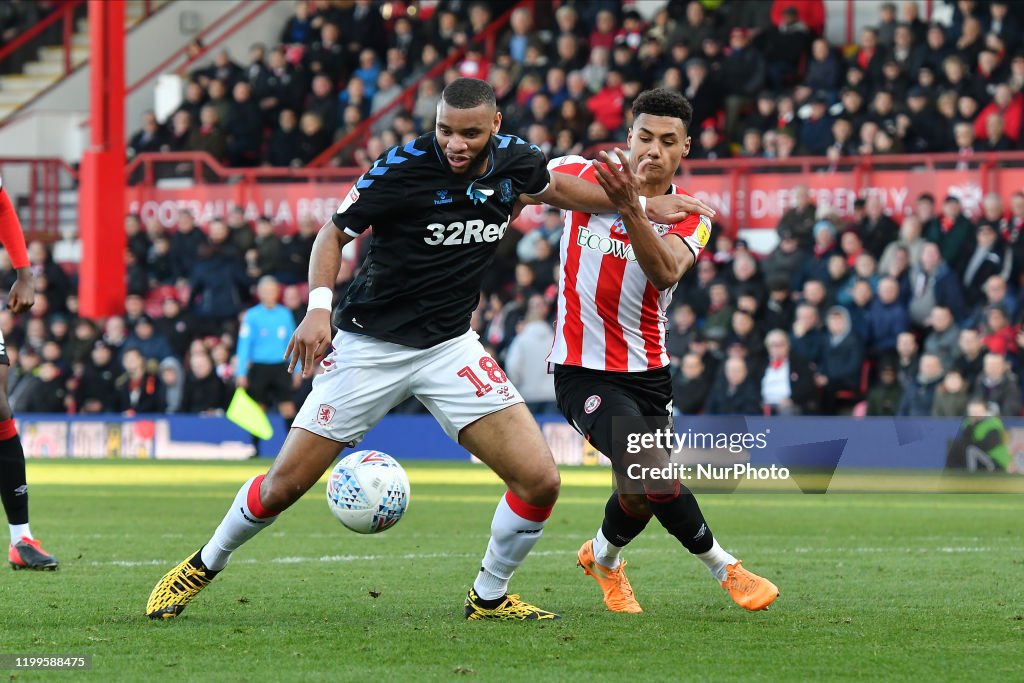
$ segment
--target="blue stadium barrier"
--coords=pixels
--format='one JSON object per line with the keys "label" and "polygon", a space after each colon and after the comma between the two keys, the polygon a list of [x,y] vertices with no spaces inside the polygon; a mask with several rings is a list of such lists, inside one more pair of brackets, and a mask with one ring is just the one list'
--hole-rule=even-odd
{"label": "blue stadium barrier", "polygon": [[[944,466],[948,444],[958,432],[961,420],[945,418],[753,417],[696,417],[675,418],[674,432],[680,456],[697,462],[706,455],[708,461],[736,460],[755,466],[783,465],[793,467],[940,469]],[[16,418],[28,457],[243,460],[253,455],[251,436],[224,417],[188,415],[143,415],[129,418],[116,415],[74,416],[59,414],[28,414]],[[469,453],[448,438],[430,415],[390,415],[369,432],[360,447],[382,450],[404,460],[470,460]],[[537,417],[558,463],[571,465],[608,464],[559,415]],[[1011,453],[1019,459],[1024,451],[1024,419],[1005,420]],[[270,415],[275,437],[260,444],[260,456],[273,458],[283,442],[284,426],[280,416]]]}

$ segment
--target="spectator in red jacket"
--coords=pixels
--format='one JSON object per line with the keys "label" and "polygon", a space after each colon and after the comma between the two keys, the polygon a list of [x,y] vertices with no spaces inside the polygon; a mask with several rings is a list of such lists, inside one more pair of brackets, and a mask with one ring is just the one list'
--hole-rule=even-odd
{"label": "spectator in red jacket", "polygon": [[983,330],[984,336],[982,340],[983,345],[988,348],[991,353],[1007,356],[1016,355],[1017,351],[1016,336],[1016,329],[1011,325],[1006,311],[1001,306],[992,306],[986,312]]}
{"label": "spectator in red jacket", "polygon": [[604,88],[588,100],[587,107],[593,116],[595,121],[601,124],[607,131],[616,131],[622,126],[624,118],[623,109],[625,100],[623,91],[622,76],[618,71],[610,71]]}
{"label": "spectator in red jacket", "polygon": [[617,30],[615,14],[609,10],[601,10],[598,14],[596,20],[596,27],[591,33],[589,39],[589,44],[591,49],[597,47],[604,48],[610,53],[614,45]]}
{"label": "spectator in red jacket", "polygon": [[816,35],[823,35],[825,26],[826,13],[823,0],[778,0],[774,0],[771,12],[771,20],[778,27],[783,20],[787,9],[795,9],[799,21],[805,25]]}
{"label": "spectator in red jacket", "polygon": [[1024,94],[1013,92],[1008,84],[1002,82],[996,86],[993,101],[981,110],[974,122],[975,135],[980,140],[988,140],[987,120],[991,115],[999,113],[1002,117],[1005,136],[1015,144],[1019,143],[1024,115]]}

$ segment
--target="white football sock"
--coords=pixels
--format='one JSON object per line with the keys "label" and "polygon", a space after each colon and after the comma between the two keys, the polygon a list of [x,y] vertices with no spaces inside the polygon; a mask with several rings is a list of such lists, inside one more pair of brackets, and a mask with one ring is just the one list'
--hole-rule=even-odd
{"label": "white football sock", "polygon": [[706,566],[715,578],[720,582],[724,581],[727,575],[726,570],[726,566],[737,562],[736,558],[721,547],[716,538],[710,550],[706,551],[705,553],[695,554]]}
{"label": "white football sock", "polygon": [[33,539],[28,523],[23,524],[9,524],[11,542],[11,546],[17,543],[24,537],[31,539]]}
{"label": "white football sock", "polygon": [[249,480],[240,489],[227,513],[209,541],[202,549],[201,560],[208,569],[218,571],[224,568],[233,552],[263,529],[270,525],[277,518],[277,514],[270,513],[259,502],[259,488],[264,476],[260,475]]}
{"label": "white football sock", "polygon": [[614,545],[605,537],[601,528],[599,528],[593,542],[593,550],[596,562],[606,568],[614,570],[620,565],[621,561],[619,556],[623,547]]}
{"label": "white football sock", "polygon": [[[480,571],[474,583],[474,590],[481,599],[492,600],[504,596],[507,592],[508,584],[514,572],[523,562],[540,537],[550,508],[545,509],[527,505],[514,496],[510,491],[500,500],[492,520],[491,535]],[[545,517],[539,521],[528,519],[515,511],[509,503],[510,496],[513,503],[519,510],[535,518]]]}

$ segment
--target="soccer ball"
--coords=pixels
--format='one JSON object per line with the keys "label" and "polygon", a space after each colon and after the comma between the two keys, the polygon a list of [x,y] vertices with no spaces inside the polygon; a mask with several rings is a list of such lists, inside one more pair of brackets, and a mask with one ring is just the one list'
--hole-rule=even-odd
{"label": "soccer ball", "polygon": [[409,504],[410,484],[406,473],[400,464],[388,454],[371,450],[351,453],[338,462],[331,472],[327,485],[327,501],[332,514],[347,528],[358,533],[371,534],[383,531],[393,526],[401,519]]}

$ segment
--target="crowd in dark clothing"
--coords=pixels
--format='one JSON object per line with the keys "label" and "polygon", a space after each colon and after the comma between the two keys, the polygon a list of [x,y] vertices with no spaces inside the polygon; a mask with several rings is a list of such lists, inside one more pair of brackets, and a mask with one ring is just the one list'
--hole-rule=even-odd
{"label": "crowd in dark clothing", "polygon": [[[226,51],[217,52],[210,64],[191,71],[180,110],[169,121],[159,122],[149,114],[129,145],[132,152],[199,149],[232,166],[302,166],[395,100],[406,87],[415,86],[415,95],[390,111],[332,159],[335,164],[367,166],[382,151],[432,127],[439,90],[458,75],[486,78],[496,90],[505,132],[516,133],[554,156],[625,138],[633,98],[644,89],[663,85],[681,91],[694,105],[692,158],[828,156],[836,160],[859,154],[956,152],[965,157],[981,152],[1021,149],[1024,118],[1024,44],[1021,40],[1024,4],[996,0],[935,3],[933,24],[925,21],[916,2],[880,3],[877,23],[863,29],[854,44],[839,47],[824,39],[825,12],[822,0],[731,1],[720,4],[672,0],[646,21],[629,3],[605,1],[542,3],[515,11],[490,50],[477,36],[514,3],[443,0],[431,11],[409,2],[384,19],[376,2],[335,3],[322,0],[300,3],[271,48],[255,43],[245,64],[236,63]],[[454,50],[468,49],[460,61],[434,79],[421,78]]]}
{"label": "crowd in dark clothing", "polygon": [[[7,381],[11,405],[16,413],[45,412],[98,413],[219,413],[228,407],[236,376],[235,353],[241,316],[256,303],[256,282],[268,275],[284,286],[282,302],[299,322],[304,314],[309,258],[318,225],[304,218],[294,233],[280,236],[268,218],[260,218],[253,224],[237,209],[224,219],[214,219],[201,228],[189,213],[182,212],[176,231],[169,233],[154,219],[143,226],[137,216],[127,216],[126,285],[125,314],[95,321],[78,316],[77,282],[52,260],[46,247],[38,241],[28,245],[36,287],[36,302],[31,311],[17,318],[8,311],[0,312],[0,327],[12,365]],[[0,258],[0,287],[8,290],[16,275],[5,258]],[[301,399],[309,386],[295,379],[296,397]]]}
{"label": "crowd in dark clothing", "polygon": [[[431,127],[443,83],[463,74],[490,80],[504,116],[503,130],[517,132],[553,157],[625,138],[632,98],[645,88],[667,85],[684,93],[694,106],[692,159],[738,156],[777,158],[801,154],[843,156],[898,152],[974,152],[1017,148],[1024,111],[1024,46],[1020,42],[1020,7],[1003,1],[936,3],[949,21],[927,24],[914,3],[878,3],[879,21],[844,52],[823,40],[825,16],[821,1],[726,2],[711,10],[700,2],[668,2],[648,23],[626,3],[607,1],[542,3],[514,12],[492,55],[475,38],[509,3],[442,0],[428,18],[397,11],[385,20],[374,3],[301,2],[272,49],[254,46],[248,64],[236,65],[225,52],[190,75],[184,101],[167,128],[150,118],[131,142],[132,151],[200,148],[233,165],[303,165],[393,100],[405,85],[419,84],[414,104],[381,119],[364,146],[342,151],[337,163],[366,165],[382,151]],[[957,196],[921,195],[908,216],[889,216],[876,196],[858,200],[850,217],[820,211],[807,188],[798,187],[777,228],[778,247],[759,255],[717,228],[711,246],[676,290],[668,322],[676,410],[683,413],[962,415],[969,397],[983,398],[995,414],[1019,415],[1024,364],[1024,194],[985,197],[980,215],[966,216]],[[17,356],[10,381],[25,382],[23,410],[38,409],[33,384],[52,383],[46,408],[122,410],[218,410],[230,392],[238,315],[254,302],[255,279],[270,274],[286,285],[283,303],[301,318],[309,253],[317,226],[306,221],[283,238],[269,219],[249,220],[239,211],[199,229],[187,214],[173,233],[128,217],[128,311],[97,326],[76,318],[73,284],[35,249],[43,302],[21,321],[0,313],[0,326]],[[543,225],[526,236],[510,232],[500,247],[472,324],[493,354],[503,362],[531,309],[546,303],[549,321],[555,310],[560,220],[552,211]],[[468,47],[465,57],[436,81],[420,77],[458,47]],[[338,280],[341,295],[359,262],[349,257]]]}
{"label": "crowd in dark clothing", "polygon": [[1007,202],[994,193],[984,197],[980,216],[965,216],[958,197],[921,194],[899,224],[883,212],[877,196],[856,202],[854,216],[838,216],[830,210],[819,211],[806,187],[794,191],[796,205],[785,212],[777,229],[778,245],[768,255],[753,254],[744,242],[719,231],[693,274],[685,276],[675,294],[670,320],[668,349],[673,359],[676,407],[682,413],[807,414],[850,412],[872,415],[963,416],[969,398],[984,399],[992,415],[1020,415],[1024,360],[1024,192],[1014,193]]}

